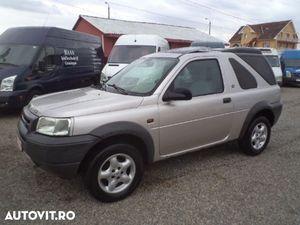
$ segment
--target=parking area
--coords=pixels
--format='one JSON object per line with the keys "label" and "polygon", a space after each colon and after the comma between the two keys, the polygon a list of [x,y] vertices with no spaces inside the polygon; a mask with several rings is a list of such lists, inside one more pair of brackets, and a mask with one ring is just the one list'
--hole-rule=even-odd
{"label": "parking area", "polygon": [[18,150],[16,140],[16,127],[18,119],[18,113],[1,113],[0,118],[0,189],[1,224],[4,218],[8,210],[72,210],[76,213],[76,217],[72,224],[193,224],[265,224],[283,224],[296,225],[300,224],[300,88],[282,88],[282,96],[284,104],[284,110],[277,125],[273,129],[270,144],[264,153],[256,157],[249,157],[240,152],[235,144],[229,144],[215,148],[200,151],[170,159],[147,166],[145,175],[139,188],[128,198],[119,202],[107,204],[96,201],[85,189],[80,178],[69,180],[63,180],[36,167],[23,153]]}

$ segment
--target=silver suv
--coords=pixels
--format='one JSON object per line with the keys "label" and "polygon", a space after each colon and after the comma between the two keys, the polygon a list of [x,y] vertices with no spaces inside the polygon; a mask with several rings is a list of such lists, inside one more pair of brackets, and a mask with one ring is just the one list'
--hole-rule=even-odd
{"label": "silver suv", "polygon": [[35,98],[24,109],[18,126],[20,148],[27,153],[36,164],[63,177],[70,178],[79,173],[83,174],[86,186],[95,197],[102,201],[115,201],[126,197],[136,188],[141,180],[145,164],[231,141],[237,140],[242,150],[249,155],[258,155],[265,149],[270,139],[271,127],[278,121],[282,108],[280,91],[270,66],[259,50],[243,49],[231,49],[220,51],[207,51],[195,48],[188,48],[149,55],[137,60],[113,77],[103,87],[92,87],[51,94]]}

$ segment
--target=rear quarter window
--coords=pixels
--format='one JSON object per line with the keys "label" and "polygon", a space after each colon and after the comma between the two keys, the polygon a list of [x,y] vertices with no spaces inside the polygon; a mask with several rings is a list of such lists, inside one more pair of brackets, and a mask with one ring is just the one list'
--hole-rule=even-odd
{"label": "rear quarter window", "polygon": [[232,58],[230,58],[229,61],[235,73],[240,86],[243,89],[248,89],[257,88],[257,83],[255,77],[242,65],[236,60]]}
{"label": "rear quarter window", "polygon": [[267,60],[263,55],[258,55],[240,54],[236,54],[254,69],[267,83],[271,85],[275,85],[276,84],[276,80],[272,69]]}

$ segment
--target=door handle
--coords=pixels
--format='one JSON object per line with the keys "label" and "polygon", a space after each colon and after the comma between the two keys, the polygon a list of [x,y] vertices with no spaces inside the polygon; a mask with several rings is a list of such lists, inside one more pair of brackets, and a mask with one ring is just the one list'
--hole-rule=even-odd
{"label": "door handle", "polygon": [[230,103],[232,99],[229,97],[227,98],[223,98],[223,102],[224,104],[229,103]]}

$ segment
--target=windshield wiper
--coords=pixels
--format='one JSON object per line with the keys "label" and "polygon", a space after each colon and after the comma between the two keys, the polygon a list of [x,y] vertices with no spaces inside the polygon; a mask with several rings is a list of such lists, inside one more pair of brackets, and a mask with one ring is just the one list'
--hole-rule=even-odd
{"label": "windshield wiper", "polygon": [[110,87],[113,87],[115,89],[120,93],[126,95],[128,95],[127,91],[124,89],[120,87],[119,87],[115,84],[110,84],[106,83],[104,84]]}

